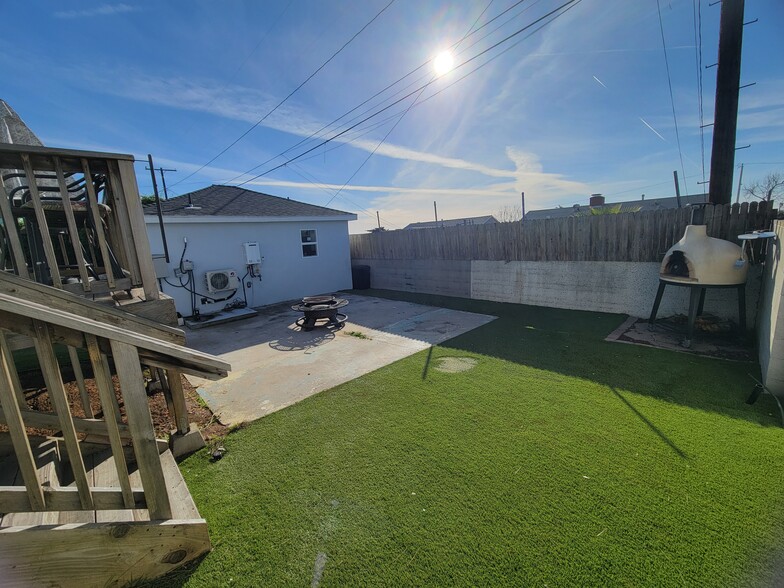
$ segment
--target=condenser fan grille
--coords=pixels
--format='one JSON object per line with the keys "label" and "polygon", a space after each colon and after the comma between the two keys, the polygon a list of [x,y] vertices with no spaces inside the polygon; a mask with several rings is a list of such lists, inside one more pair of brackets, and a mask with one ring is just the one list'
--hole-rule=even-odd
{"label": "condenser fan grille", "polygon": [[210,276],[210,284],[213,290],[223,290],[228,288],[229,282],[229,276],[225,273],[215,273]]}

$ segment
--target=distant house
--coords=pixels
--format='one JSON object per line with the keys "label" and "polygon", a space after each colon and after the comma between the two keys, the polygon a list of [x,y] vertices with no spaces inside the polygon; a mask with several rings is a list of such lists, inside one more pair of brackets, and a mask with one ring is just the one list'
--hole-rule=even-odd
{"label": "distant house", "polygon": [[[156,270],[164,292],[174,298],[178,312],[184,316],[221,310],[227,304],[247,299],[248,306],[254,307],[352,287],[348,231],[348,222],[357,218],[354,214],[231,186],[215,185],[160,202],[169,252],[168,264],[159,257]],[[155,203],[144,206],[145,222],[153,254],[162,254],[164,250]]]}
{"label": "distant house", "polygon": [[432,221],[412,223],[403,228],[405,230],[412,230],[459,226],[468,225],[474,225],[495,224],[499,222],[495,217],[491,215],[474,217],[452,219],[447,219],[436,221]]}
{"label": "distant house", "polygon": [[[591,209],[614,208],[620,206],[619,213],[630,212],[638,212],[654,210],[678,208],[677,197],[653,198],[645,198],[629,201],[606,203],[602,195],[593,195],[589,204],[567,206],[541,210],[533,210],[526,213],[525,220],[531,220],[550,219],[591,214]],[[694,204],[704,203],[708,201],[708,194],[694,194],[680,197],[682,207]]]}

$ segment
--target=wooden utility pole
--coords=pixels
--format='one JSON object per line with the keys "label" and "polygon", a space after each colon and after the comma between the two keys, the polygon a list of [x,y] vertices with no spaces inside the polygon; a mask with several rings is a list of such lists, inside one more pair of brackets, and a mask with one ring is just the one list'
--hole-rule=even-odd
{"label": "wooden utility pole", "polygon": [[680,188],[679,183],[677,170],[674,170],[673,172],[675,189],[676,195],[677,208],[682,208]]}
{"label": "wooden utility pole", "polygon": [[438,218],[437,207],[436,201],[434,201],[434,215],[436,223],[438,222]]}
{"label": "wooden utility pole", "polygon": [[737,118],[740,81],[744,4],[744,0],[722,0],[721,10],[716,94],[709,191],[709,202],[713,204],[730,204],[732,199],[732,184],[734,169]]}

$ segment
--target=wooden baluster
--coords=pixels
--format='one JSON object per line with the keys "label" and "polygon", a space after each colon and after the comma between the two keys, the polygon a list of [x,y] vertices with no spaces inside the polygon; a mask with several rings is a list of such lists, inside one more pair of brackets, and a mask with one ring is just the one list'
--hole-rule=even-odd
{"label": "wooden baluster", "polygon": [[80,362],[76,348],[69,345],[67,347],[74,374],[80,394],[81,401],[86,418],[94,418],[92,409],[90,399],[85,386],[84,377]]}
{"label": "wooden baluster", "polygon": [[32,511],[38,511],[45,510],[46,506],[43,492],[37,476],[37,469],[21,415],[18,398],[22,391],[18,387],[18,377],[11,353],[7,345],[3,344],[0,350],[0,400],[19,466],[25,484]]}
{"label": "wooden baluster", "polygon": [[98,205],[97,195],[87,159],[82,158],[81,163],[84,176],[91,216],[94,224],[102,259],[108,286],[112,290],[115,286],[115,282],[110,258],[102,221]]}
{"label": "wooden baluster", "polygon": [[171,507],[159,455],[152,419],[149,408],[138,351],[134,345],[111,340],[112,353],[123,395],[129,428],[132,436],[134,449],[151,520],[171,519]]}
{"label": "wooden baluster", "polygon": [[29,274],[20,239],[19,239],[17,222],[12,213],[10,200],[1,180],[0,183],[0,213],[2,217],[5,231],[9,241],[12,252],[16,274],[23,278],[29,279]]}
{"label": "wooden baluster", "polygon": [[91,291],[91,287],[77,227],[71,201],[68,195],[68,190],[61,162],[58,157],[54,157],[53,160],[65,216],[70,239],[83,288],[85,292]]}
{"label": "wooden baluster", "polygon": [[172,417],[175,423],[178,433],[185,434],[189,432],[189,427],[187,409],[184,391],[183,389],[181,372],[171,369],[167,371],[167,380],[172,398],[174,411]]}
{"label": "wooden baluster", "polygon": [[[21,385],[16,369],[11,371],[12,380],[11,382],[12,388],[17,397],[20,409],[23,410],[27,408],[26,399],[24,395],[24,391]],[[9,345],[4,332],[0,329],[0,349],[6,357],[8,362],[13,366],[13,353]]]}
{"label": "wooden baluster", "polygon": [[64,442],[75,480],[81,504],[84,510],[92,510],[94,507],[84,463],[71,414],[67,396],[65,391],[59,366],[51,341],[51,334],[47,324],[37,320],[33,321],[35,332],[34,342],[40,365],[51,403],[55,407],[59,420]]}
{"label": "wooden baluster", "polygon": [[116,236],[122,243],[128,262],[128,269],[134,284],[141,284],[142,280],[140,268],[140,264],[134,243],[133,232],[130,222],[124,189],[117,161],[112,160],[107,162],[109,173],[107,177],[110,188],[106,193],[107,198],[111,198],[111,204],[116,222],[120,229]]}
{"label": "wooden baluster", "polygon": [[38,189],[36,185],[36,180],[29,155],[23,153],[21,156],[31,198],[34,206],[34,210],[43,246],[46,259],[53,285],[58,288],[62,288],[61,277],[59,268],[51,238],[48,223],[42,206]]}
{"label": "wooden baluster", "polygon": [[131,229],[130,238],[132,239],[139,264],[139,269],[146,301],[160,299],[157,278],[152,261],[152,256],[146,230],[143,211],[136,183],[136,177],[132,161],[126,160],[117,160],[116,163],[119,170],[123,196]]}
{"label": "wooden baluster", "polygon": [[95,381],[103,408],[104,417],[124,502],[126,508],[134,508],[134,501],[120,431],[118,426],[119,410],[116,406],[116,398],[110,372],[108,372],[105,356],[101,353],[96,336],[89,334],[85,336],[88,352],[93,369]]}

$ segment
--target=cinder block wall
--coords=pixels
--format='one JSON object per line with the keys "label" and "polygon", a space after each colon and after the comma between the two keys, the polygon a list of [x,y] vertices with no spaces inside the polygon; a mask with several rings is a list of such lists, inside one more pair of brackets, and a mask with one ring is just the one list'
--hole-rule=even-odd
{"label": "cinder block wall", "polygon": [[763,381],[770,390],[778,395],[784,396],[784,260],[782,260],[782,240],[784,240],[784,221],[779,220],[774,222],[774,230],[777,234],[777,238],[769,245],[764,278],[764,285],[758,320],[758,335],[759,357],[762,373]]}
{"label": "cinder block wall", "polygon": [[[469,261],[353,259],[351,263],[371,266],[371,286],[376,288],[435,294],[486,300],[581,310],[618,313],[644,318],[649,315],[658,286],[659,264],[651,262],[557,261]],[[712,289],[706,295],[705,312],[737,321],[738,309],[736,289]],[[688,313],[688,288],[668,286],[660,307],[659,316]],[[746,293],[748,326],[753,327],[760,293],[760,270],[758,266],[750,269]]]}

